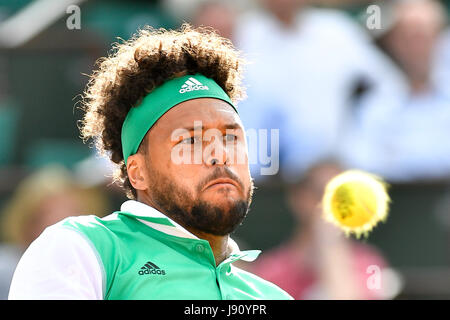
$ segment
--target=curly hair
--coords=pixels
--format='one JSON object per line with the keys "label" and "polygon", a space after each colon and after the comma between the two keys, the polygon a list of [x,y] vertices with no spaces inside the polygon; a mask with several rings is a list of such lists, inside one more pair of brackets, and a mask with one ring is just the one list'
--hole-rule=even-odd
{"label": "curly hair", "polygon": [[[214,80],[227,94],[234,103],[245,97],[245,91],[242,85],[242,66],[244,62],[239,52],[228,39],[221,37],[210,28],[194,28],[187,24],[183,24],[179,30],[154,29],[148,26],[138,31],[130,40],[114,44],[111,53],[106,57],[98,60],[98,69],[92,73],[86,88],[82,96],[81,107],[85,115],[78,125],[84,142],[91,140],[101,155],[106,155],[118,166],[114,173],[114,181],[119,183],[129,199],[136,199],[137,193],[129,181],[122,151],[121,134],[122,125],[126,116],[131,108],[137,106],[146,95],[166,81],[183,75],[199,73]],[[137,152],[142,152],[142,146]]]}

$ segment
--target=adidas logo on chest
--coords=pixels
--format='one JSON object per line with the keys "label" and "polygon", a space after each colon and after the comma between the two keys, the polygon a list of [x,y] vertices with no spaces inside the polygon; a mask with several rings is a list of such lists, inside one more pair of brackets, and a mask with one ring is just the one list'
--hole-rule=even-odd
{"label": "adidas logo on chest", "polygon": [[192,77],[191,77],[187,80],[186,80],[179,91],[179,93],[183,94],[183,93],[192,91],[201,90],[209,90],[208,86],[204,85],[199,81]]}
{"label": "adidas logo on chest", "polygon": [[148,274],[148,275],[152,274],[157,275],[164,275],[166,274],[165,270],[161,269],[156,265],[153,263],[149,261],[138,271],[139,276],[140,275],[144,275]]}

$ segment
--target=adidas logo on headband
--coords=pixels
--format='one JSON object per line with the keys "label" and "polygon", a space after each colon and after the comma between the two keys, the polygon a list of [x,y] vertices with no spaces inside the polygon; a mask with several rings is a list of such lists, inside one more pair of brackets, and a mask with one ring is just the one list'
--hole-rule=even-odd
{"label": "adidas logo on headband", "polygon": [[194,78],[192,77],[191,77],[187,80],[186,80],[179,91],[179,93],[183,94],[183,93],[192,91],[201,90],[209,90],[208,86],[203,85],[203,84]]}

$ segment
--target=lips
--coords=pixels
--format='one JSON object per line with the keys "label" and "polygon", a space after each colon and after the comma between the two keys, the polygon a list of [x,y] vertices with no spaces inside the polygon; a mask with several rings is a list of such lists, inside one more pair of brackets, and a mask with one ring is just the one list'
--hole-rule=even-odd
{"label": "lips", "polygon": [[227,178],[221,178],[212,181],[205,186],[204,190],[212,186],[219,184],[230,184],[236,187],[237,188],[239,188],[239,186],[234,180]]}

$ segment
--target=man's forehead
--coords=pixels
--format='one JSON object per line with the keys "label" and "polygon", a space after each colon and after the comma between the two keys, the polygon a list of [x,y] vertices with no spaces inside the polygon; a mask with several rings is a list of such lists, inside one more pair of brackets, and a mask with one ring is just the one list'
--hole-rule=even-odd
{"label": "man's forehead", "polygon": [[239,117],[235,110],[227,103],[221,100],[210,98],[203,98],[199,99],[195,99],[183,102],[169,110],[161,119],[161,125],[168,129],[175,129],[179,128],[194,129],[194,123],[196,123],[195,128],[200,125],[204,128],[215,127],[215,128],[226,127],[242,127],[241,122]]}

